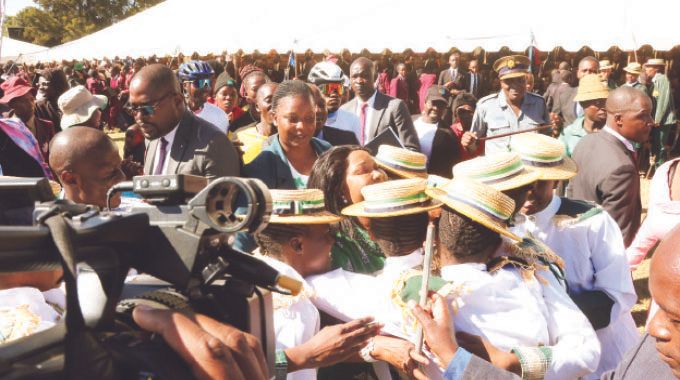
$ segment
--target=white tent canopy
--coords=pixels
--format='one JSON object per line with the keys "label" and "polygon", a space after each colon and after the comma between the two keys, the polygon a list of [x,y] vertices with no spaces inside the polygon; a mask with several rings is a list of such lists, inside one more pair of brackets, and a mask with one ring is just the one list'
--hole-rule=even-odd
{"label": "white tent canopy", "polygon": [[596,51],[604,51],[614,46],[631,51],[646,43],[658,50],[669,50],[680,41],[680,24],[674,19],[680,10],[680,1],[664,4],[664,12],[655,12],[654,17],[642,17],[641,3],[630,0],[618,1],[572,0],[569,4],[554,2],[484,0],[465,2],[446,0],[346,0],[342,1],[320,0],[305,0],[293,3],[277,0],[262,0],[254,7],[252,2],[229,0],[167,0],[158,5],[86,37],[31,55],[30,60],[50,60],[137,56],[217,53],[237,50],[266,52],[272,49],[282,53],[292,50],[300,52],[310,49],[316,52],[327,50],[337,52],[344,48],[357,52],[363,49],[378,53],[386,48],[398,53],[408,48],[420,53],[430,48],[447,52],[452,46],[466,52],[481,47],[489,51],[496,51],[505,46],[514,51],[522,51],[533,43],[539,50],[548,51],[558,46],[573,52],[587,45]]}
{"label": "white tent canopy", "polygon": [[6,62],[10,60],[15,60],[22,56],[41,51],[46,51],[46,47],[25,42],[9,38],[10,37],[2,37],[2,41],[0,62]]}

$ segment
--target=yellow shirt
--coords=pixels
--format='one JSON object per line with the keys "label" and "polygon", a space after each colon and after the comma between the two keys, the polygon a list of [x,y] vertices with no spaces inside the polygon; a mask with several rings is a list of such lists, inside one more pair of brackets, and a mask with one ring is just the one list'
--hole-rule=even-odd
{"label": "yellow shirt", "polygon": [[243,130],[236,133],[238,139],[243,145],[242,149],[244,153],[243,156],[243,160],[244,164],[248,164],[256,157],[257,157],[262,150],[263,144],[267,140],[267,136],[260,135],[257,131],[256,127],[254,126]]}

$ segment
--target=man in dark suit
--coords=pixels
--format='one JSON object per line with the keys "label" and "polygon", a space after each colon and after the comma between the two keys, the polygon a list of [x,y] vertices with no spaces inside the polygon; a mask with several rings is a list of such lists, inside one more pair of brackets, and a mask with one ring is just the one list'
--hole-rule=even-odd
{"label": "man in dark suit", "polygon": [[144,67],[136,74],[130,85],[130,103],[135,119],[146,139],[150,140],[145,157],[144,174],[189,174],[203,176],[210,179],[226,176],[238,176],[240,172],[240,160],[236,150],[225,134],[209,123],[199,118],[186,108],[178,81],[172,70],[161,64],[155,64]]}
{"label": "man in dark suit", "polygon": [[630,245],[639,227],[641,214],[640,183],[636,151],[633,143],[645,143],[655,122],[651,115],[652,107],[651,99],[639,90],[624,86],[611,92],[606,102],[607,116],[606,125],[600,132],[587,135],[577,144],[572,156],[580,169],[578,175],[572,179],[568,192],[572,198],[594,201],[601,205],[614,219],[620,227],[626,247]]}
{"label": "man in dark suit", "polygon": [[478,99],[486,95],[488,90],[488,82],[482,75],[479,70],[479,63],[477,59],[472,59],[468,64],[468,72],[464,74],[463,86],[465,91],[473,95]]}
{"label": "man in dark suit", "polygon": [[460,92],[465,91],[464,82],[465,77],[464,74],[460,68],[460,53],[454,52],[449,57],[449,68],[440,72],[437,85],[446,87],[449,91],[452,98],[458,95]]}
{"label": "man in dark suit", "polygon": [[360,142],[362,146],[366,144],[389,128],[393,130],[403,145],[409,149],[419,151],[420,147],[417,135],[407,106],[402,100],[393,98],[376,91],[374,85],[374,75],[373,62],[362,56],[353,62],[350,68],[350,82],[356,97],[340,108],[354,114],[360,119]]}
{"label": "man in dark suit", "polygon": [[[680,276],[680,227],[676,227],[664,239],[656,250],[651,262],[649,284],[653,299],[659,305],[648,326],[648,332],[632,350],[627,353],[615,369],[602,375],[601,380],[669,379],[680,378],[680,330],[676,322],[680,317],[680,300],[677,296],[680,291],[680,284],[677,280]],[[423,326],[423,333],[428,346],[438,359],[447,366],[443,377],[448,380],[471,379],[490,379],[499,380],[520,379],[522,364],[518,358],[513,358],[514,354],[507,353],[485,344],[479,344],[475,347],[466,342],[481,342],[481,339],[470,339],[470,335],[457,342],[451,316],[443,297],[435,296],[431,315],[417,305],[412,308],[413,313]],[[413,352],[411,357],[424,364],[428,360]],[[425,379],[423,372],[417,371],[415,378]]]}
{"label": "man in dark suit", "polygon": [[[577,91],[578,84],[581,78],[588,74],[598,74],[599,70],[599,62],[595,57],[587,56],[580,60],[576,74],[576,81],[570,85],[562,85],[555,90],[554,101],[552,107],[551,112],[560,115],[564,121],[564,125],[569,125],[577,118],[583,116],[583,109],[578,102],[573,101]],[[565,74],[562,81],[571,81],[571,77]]]}

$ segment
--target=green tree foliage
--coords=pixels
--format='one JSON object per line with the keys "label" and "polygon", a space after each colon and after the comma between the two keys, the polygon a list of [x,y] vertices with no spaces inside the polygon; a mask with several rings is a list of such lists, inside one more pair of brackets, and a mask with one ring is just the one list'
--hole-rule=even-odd
{"label": "green tree foliage", "polygon": [[161,0],[33,0],[38,7],[28,7],[20,11],[16,16],[8,18],[7,22],[8,26],[24,27],[24,37],[30,42],[48,46],[52,46],[76,39],[104,28],[151,6],[158,4]]}

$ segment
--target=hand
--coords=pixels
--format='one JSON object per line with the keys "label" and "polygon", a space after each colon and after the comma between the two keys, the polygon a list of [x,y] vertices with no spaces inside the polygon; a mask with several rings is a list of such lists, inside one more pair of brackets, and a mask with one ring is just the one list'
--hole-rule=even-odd
{"label": "hand", "polygon": [[413,372],[418,366],[419,361],[415,360],[411,357],[411,353],[415,348],[414,344],[406,340],[398,338],[383,336],[376,336],[374,339],[374,349],[371,355],[377,360],[384,361],[410,376],[415,377]]}
{"label": "hand", "polygon": [[189,365],[195,377],[201,379],[233,379],[237,380],[266,379],[268,374],[266,361],[258,339],[233,327],[216,321],[208,317],[198,314],[191,317],[176,311],[154,309],[143,305],[135,308],[133,312],[134,321],[142,328],[148,331],[160,334],[172,349],[178,353]]}
{"label": "hand", "polygon": [[461,138],[461,146],[468,151],[472,151],[476,149],[477,137],[476,132],[465,131]]}
{"label": "hand", "polygon": [[121,169],[125,175],[128,180],[137,175],[143,175],[143,166],[139,163],[132,160],[132,156],[130,156],[121,161]]}
{"label": "hand", "polygon": [[491,363],[495,366],[521,375],[521,365],[518,358],[515,354],[503,351],[494,346],[487,340],[479,336],[474,335],[462,332],[460,332],[455,335],[459,345],[471,353]]}
{"label": "hand", "polygon": [[374,320],[371,316],[342,324],[325,327],[309,340],[297,346],[285,350],[288,361],[288,371],[292,372],[302,369],[329,366],[344,361],[357,354],[361,349],[367,345],[369,339],[378,334],[383,324],[368,324]]}
{"label": "hand", "polygon": [[451,90],[452,88],[455,84],[455,82],[453,81],[449,81],[444,84],[444,86],[447,90]]}
{"label": "hand", "polygon": [[411,310],[413,314],[422,326],[424,339],[427,345],[437,358],[442,366],[446,367],[453,358],[458,348],[458,345],[455,339],[455,333],[452,319],[445,300],[442,296],[435,294],[432,300],[431,315],[418,305],[412,305]]}

